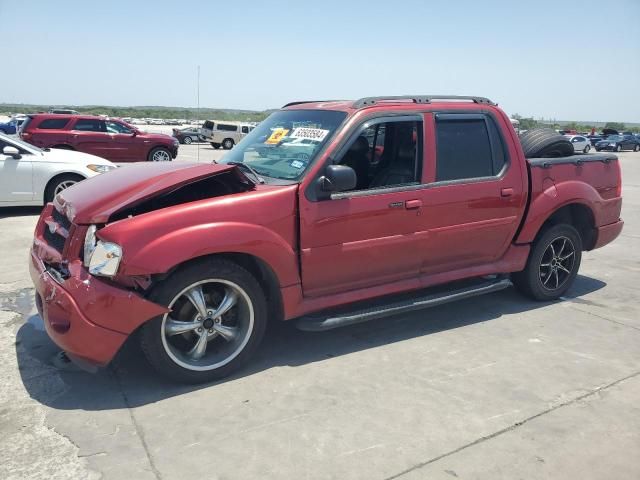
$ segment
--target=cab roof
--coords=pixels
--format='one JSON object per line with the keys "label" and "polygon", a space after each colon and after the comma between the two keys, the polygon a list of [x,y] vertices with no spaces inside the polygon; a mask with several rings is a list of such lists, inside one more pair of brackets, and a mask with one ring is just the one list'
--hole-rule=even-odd
{"label": "cab roof", "polygon": [[282,107],[284,109],[320,109],[346,111],[354,111],[369,107],[376,106],[391,105],[456,103],[462,103],[466,102],[484,105],[494,106],[498,105],[485,97],[467,96],[439,95],[406,95],[404,96],[392,96],[364,97],[357,100],[319,100],[290,102]]}

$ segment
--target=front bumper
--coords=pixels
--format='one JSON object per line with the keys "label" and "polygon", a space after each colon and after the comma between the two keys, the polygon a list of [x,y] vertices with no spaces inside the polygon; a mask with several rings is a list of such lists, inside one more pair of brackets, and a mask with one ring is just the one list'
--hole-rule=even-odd
{"label": "front bumper", "polygon": [[170,148],[173,160],[174,159],[176,158],[178,154],[179,146],[178,144],[174,144],[171,149]]}
{"label": "front bumper", "polygon": [[167,312],[166,308],[148,301],[132,292],[112,286],[90,275],[78,260],[69,264],[69,275],[65,279],[55,270],[46,266],[37,253],[39,249],[37,239],[31,252],[30,267],[30,274],[36,290],[36,304],[50,338],[73,359],[93,365],[102,366],[108,364],[128,337],[137,327],[151,318]]}
{"label": "front bumper", "polygon": [[611,224],[602,226],[596,228],[596,240],[593,248],[599,248],[611,242],[618,237],[621,232],[623,228],[624,223],[621,219]]}

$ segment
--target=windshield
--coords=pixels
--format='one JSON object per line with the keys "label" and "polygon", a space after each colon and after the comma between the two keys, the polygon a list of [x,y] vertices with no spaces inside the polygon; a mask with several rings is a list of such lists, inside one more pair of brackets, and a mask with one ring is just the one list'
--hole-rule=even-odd
{"label": "windshield", "polygon": [[264,176],[286,180],[295,180],[301,177],[304,172],[313,161],[316,155],[329,140],[346,117],[346,112],[323,110],[284,110],[275,112],[257,126],[232,150],[222,159],[219,163],[240,162],[245,163],[250,166],[258,173]]}
{"label": "windshield", "polygon": [[43,150],[31,144],[25,142],[17,138],[13,137],[9,137],[5,136],[0,133],[0,137],[5,141],[16,146],[17,148],[26,150],[30,152],[34,152],[41,153]]}

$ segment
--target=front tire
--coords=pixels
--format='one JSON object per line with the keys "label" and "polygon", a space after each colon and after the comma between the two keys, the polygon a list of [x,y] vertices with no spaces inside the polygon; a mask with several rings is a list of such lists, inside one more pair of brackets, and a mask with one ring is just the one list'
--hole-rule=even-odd
{"label": "front tire", "polygon": [[519,291],[532,299],[540,301],[550,301],[559,298],[572,286],[581,263],[582,241],[580,234],[573,226],[566,224],[559,224],[549,228],[537,238],[532,247],[525,269],[512,275],[513,283]]}
{"label": "front tire", "polygon": [[636,152],[640,151],[640,145],[636,145],[635,144],[634,149],[633,151]]}
{"label": "front tire", "polygon": [[85,178],[78,175],[70,174],[65,174],[53,178],[48,184],[45,190],[44,197],[45,204],[53,201],[56,195],[66,189],[84,179]]}
{"label": "front tire", "polygon": [[228,150],[232,149],[234,145],[234,143],[233,139],[230,139],[228,138],[224,140],[222,144],[223,148],[223,149]]}
{"label": "front tire", "polygon": [[616,146],[615,149],[616,152],[621,152],[622,148],[622,147],[620,144]]}
{"label": "front tire", "polygon": [[210,144],[214,149],[218,149],[221,145],[222,144],[218,143],[211,142]]}
{"label": "front tire", "polygon": [[192,138],[190,136],[186,136],[185,138],[184,136],[183,142],[188,145],[192,143]]}
{"label": "front tire", "polygon": [[167,148],[163,147],[156,147],[150,151],[148,157],[148,161],[160,162],[171,161],[172,157],[171,152]]}
{"label": "front tire", "polygon": [[154,288],[150,296],[153,301],[169,307],[172,312],[152,319],[144,325],[141,334],[141,347],[152,366],[161,374],[182,383],[199,383],[223,378],[239,368],[251,358],[263,338],[267,322],[267,306],[264,293],[254,276],[236,263],[222,259],[210,259],[182,268]]}

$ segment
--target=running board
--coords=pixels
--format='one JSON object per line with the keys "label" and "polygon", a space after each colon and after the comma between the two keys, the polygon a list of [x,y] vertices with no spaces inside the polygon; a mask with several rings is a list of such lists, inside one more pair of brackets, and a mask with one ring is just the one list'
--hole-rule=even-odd
{"label": "running board", "polygon": [[296,324],[297,328],[304,331],[323,331],[398,314],[429,308],[463,299],[494,292],[510,287],[512,283],[508,278],[498,277],[498,278],[468,287],[456,290],[412,298],[408,300],[398,301],[377,306],[338,313],[329,314],[329,316],[316,314],[300,317]]}

